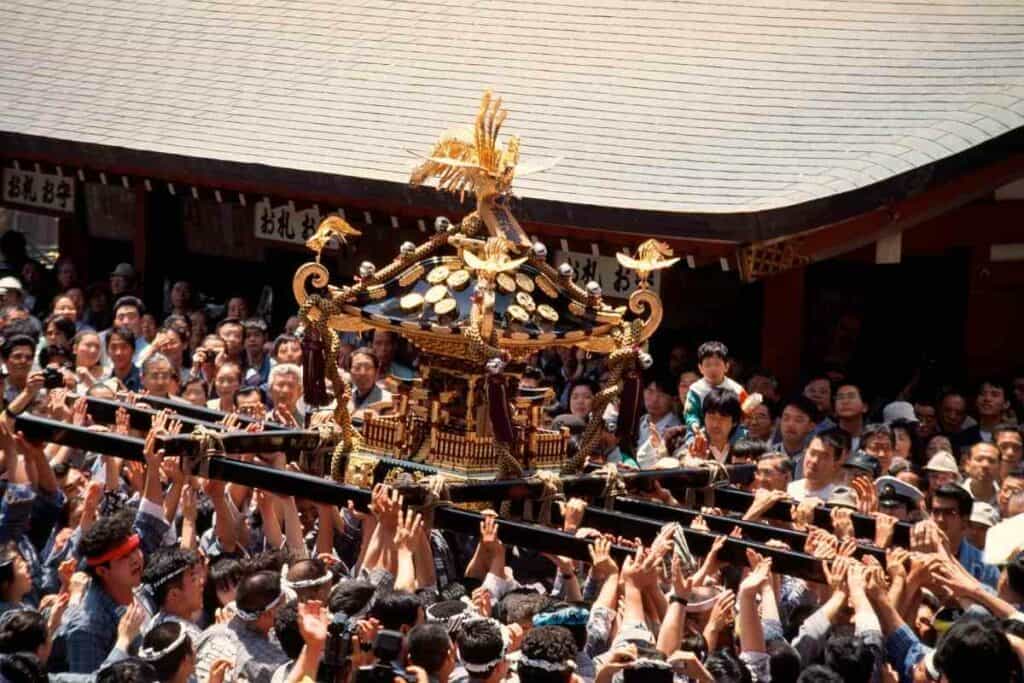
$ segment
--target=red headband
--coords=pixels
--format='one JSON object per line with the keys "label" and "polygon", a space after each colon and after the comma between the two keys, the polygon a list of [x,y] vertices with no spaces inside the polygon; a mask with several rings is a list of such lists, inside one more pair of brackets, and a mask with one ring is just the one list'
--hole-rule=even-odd
{"label": "red headband", "polygon": [[93,567],[99,566],[124,557],[133,552],[140,544],[140,537],[136,534],[132,534],[119,545],[99,556],[94,558],[87,558],[86,562],[88,566]]}

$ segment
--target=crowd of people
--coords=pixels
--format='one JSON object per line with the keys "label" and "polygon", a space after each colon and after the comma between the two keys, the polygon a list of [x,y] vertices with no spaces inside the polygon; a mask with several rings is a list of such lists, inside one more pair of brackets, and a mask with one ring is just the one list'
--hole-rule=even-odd
{"label": "crowd of people", "polygon": [[[0,681],[416,681],[420,683],[594,683],[696,681],[740,682],[1017,681],[1024,679],[1024,532],[1010,549],[995,533],[1024,512],[1021,415],[1024,380],[985,379],[971,393],[949,387],[880,401],[838,370],[808,377],[801,391],[789,397],[767,371],[730,378],[734,360],[719,341],[702,344],[692,364],[670,357],[644,375],[644,413],[635,442],[619,443],[614,406],[599,416],[605,428],[590,465],[656,470],[703,464],[753,464],[752,504],[741,513],[706,507],[691,526],[706,530],[706,517],[733,516],[800,532],[801,548],[776,540],[766,545],[806,554],[825,577],[820,583],[776,571],[767,555],[750,548],[743,562],[722,559],[728,536],[720,535],[704,557],[691,558],[672,523],[647,543],[588,527],[587,500],[562,501],[560,530],[592,541],[587,562],[504,544],[497,514],[486,511],[476,536],[435,529],[429,511],[406,506],[398,491],[378,484],[368,510],[330,505],[189,474],[158,448],[158,437],[181,432],[173,412],[162,412],[147,431],[134,429],[123,409],[113,425],[93,424],[84,397],[117,398],[138,405],[159,396],[227,412],[226,429],[239,428],[232,412],[300,427],[317,420],[303,400],[297,320],[289,320],[276,336],[241,296],[215,307],[196,305],[189,282],[170,283],[167,300],[150,309],[135,295],[132,266],[121,263],[102,286],[82,290],[72,263],[61,260],[51,274],[26,264],[0,279],[4,409],[0,419]],[[579,437],[606,371],[600,358],[553,349],[531,360],[519,385],[551,388],[550,424]],[[414,376],[418,359],[395,336],[381,332],[369,338],[346,336],[338,362],[352,385],[352,411],[388,410],[390,378]],[[14,422],[25,411],[90,429],[144,437],[140,462],[27,439]],[[239,456],[270,468],[295,469],[284,453]],[[635,495],[678,506],[673,492],[657,484]],[[874,536],[858,539],[854,517],[873,517]],[[912,524],[906,548],[893,543],[898,521]],[[792,503],[790,520],[770,515],[782,500]],[[819,506],[830,507],[828,529],[814,524]]]}

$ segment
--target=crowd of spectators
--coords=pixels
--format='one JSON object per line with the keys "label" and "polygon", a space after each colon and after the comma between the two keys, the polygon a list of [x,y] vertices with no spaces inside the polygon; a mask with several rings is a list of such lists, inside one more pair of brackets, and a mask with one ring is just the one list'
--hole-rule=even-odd
{"label": "crowd of spectators", "polygon": [[[868,397],[859,381],[837,371],[810,376],[799,393],[784,396],[771,374],[758,370],[739,380],[729,377],[735,361],[719,341],[702,344],[693,363],[658,363],[644,379],[644,417],[635,443],[618,443],[614,406],[599,416],[606,427],[590,465],[648,469],[719,463],[756,465],[751,506],[741,513],[706,507],[691,526],[706,530],[705,516],[734,516],[801,532],[802,548],[770,541],[767,545],[807,554],[823,567],[825,582],[815,582],[776,571],[765,555],[749,549],[743,562],[722,560],[725,535],[691,563],[672,524],[647,543],[588,526],[587,501],[573,498],[561,503],[561,530],[593,541],[587,563],[504,543],[497,515],[488,511],[474,537],[433,528],[430,515],[407,506],[397,491],[378,484],[367,512],[187,474],[157,447],[158,437],[181,432],[173,412],[162,412],[148,430],[133,429],[123,409],[113,425],[92,424],[84,397],[118,398],[136,404],[160,396],[227,412],[226,428],[238,428],[231,412],[302,427],[315,418],[303,398],[296,319],[274,331],[238,296],[219,306],[197,306],[189,282],[169,283],[167,301],[148,308],[134,293],[134,269],[122,263],[100,287],[82,289],[72,263],[59,260],[52,274],[26,264],[0,280],[4,410],[0,417],[0,681],[294,681],[317,680],[520,683],[740,682],[1021,681],[1024,668],[1024,534],[1011,525],[1024,520],[1021,408],[1024,380],[984,379],[972,393],[946,388],[934,395]],[[553,349],[529,361],[520,385],[551,388],[550,425],[581,434],[605,374],[600,358]],[[388,410],[389,378],[414,376],[418,360],[394,336],[384,333],[367,338],[346,337],[338,361],[352,384],[352,410]],[[74,425],[146,438],[140,462],[28,439],[15,427],[15,417],[27,411]],[[284,453],[240,456],[268,467],[294,469]],[[643,497],[679,506],[672,492],[656,483]],[[874,536],[858,539],[853,517],[874,517]],[[892,542],[897,521],[913,523],[906,548]],[[767,514],[783,500],[792,503],[790,520],[780,521]],[[830,507],[829,529],[813,524],[818,506]],[[1018,530],[1018,543],[1006,547],[1006,524]],[[613,545],[632,548],[629,557],[615,556]]]}

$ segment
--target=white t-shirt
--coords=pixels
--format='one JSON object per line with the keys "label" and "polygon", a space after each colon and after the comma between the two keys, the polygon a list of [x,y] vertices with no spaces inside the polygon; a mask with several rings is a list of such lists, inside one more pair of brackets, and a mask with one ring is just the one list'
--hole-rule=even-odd
{"label": "white t-shirt", "polygon": [[814,497],[827,502],[835,487],[835,483],[830,483],[819,489],[812,490],[807,488],[809,484],[807,478],[803,478],[790,483],[787,488],[787,493],[797,501],[801,501],[809,497]]}

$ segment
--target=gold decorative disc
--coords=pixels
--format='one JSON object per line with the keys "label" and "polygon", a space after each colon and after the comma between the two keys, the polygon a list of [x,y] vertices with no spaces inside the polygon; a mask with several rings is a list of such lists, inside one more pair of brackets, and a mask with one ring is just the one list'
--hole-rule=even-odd
{"label": "gold decorative disc", "polygon": [[525,292],[521,291],[516,293],[516,303],[529,313],[531,313],[537,308],[531,295]]}
{"label": "gold decorative disc", "polygon": [[548,296],[552,298],[557,298],[558,292],[553,282],[549,278],[542,274],[541,274],[536,277],[536,285]]}
{"label": "gold decorative disc", "polygon": [[406,312],[411,312],[417,310],[423,306],[423,296],[417,293],[411,293],[401,297],[400,304],[401,309]]}
{"label": "gold decorative disc", "polygon": [[496,282],[500,290],[505,293],[512,293],[516,287],[516,281],[512,276],[506,273],[499,273],[496,278]]}
{"label": "gold decorative disc", "polygon": [[443,284],[437,284],[428,289],[424,296],[424,300],[431,305],[435,305],[447,296],[447,287]]}
{"label": "gold decorative disc", "polygon": [[516,283],[519,289],[527,293],[531,293],[535,290],[535,285],[532,279],[524,273],[517,273],[515,276]]}
{"label": "gold decorative disc", "polygon": [[468,271],[462,269],[451,272],[447,279],[447,285],[454,290],[458,291],[464,288],[469,282],[470,277]]}
{"label": "gold decorative disc", "polygon": [[448,277],[450,273],[449,268],[444,265],[439,265],[430,271],[427,275],[427,280],[430,284],[435,285],[443,283]]}
{"label": "gold decorative disc", "polygon": [[514,321],[522,324],[528,321],[529,317],[526,311],[518,305],[514,304],[507,307],[507,315]]}
{"label": "gold decorative disc", "polygon": [[443,299],[434,305],[434,311],[439,316],[445,316],[454,312],[456,308],[457,303],[455,299],[449,297]]}
{"label": "gold decorative disc", "polygon": [[537,306],[537,313],[544,321],[552,323],[557,322],[559,316],[556,310],[548,304],[541,304]]}

